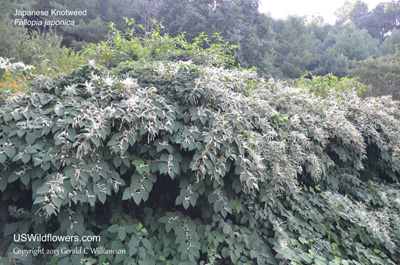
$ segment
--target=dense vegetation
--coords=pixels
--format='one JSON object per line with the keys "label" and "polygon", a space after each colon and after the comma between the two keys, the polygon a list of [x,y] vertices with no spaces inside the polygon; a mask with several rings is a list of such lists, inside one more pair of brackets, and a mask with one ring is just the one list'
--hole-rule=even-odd
{"label": "dense vegetation", "polygon": [[[8,249],[8,259],[13,262],[48,264],[108,264],[371,264],[398,264],[400,260],[400,231],[398,226],[400,210],[400,132],[399,103],[387,97],[362,99],[356,94],[363,90],[355,80],[342,81],[325,79],[299,82],[296,88],[259,77],[255,70],[228,68],[234,58],[226,53],[230,47],[217,41],[204,50],[209,38],[203,35],[190,45],[181,37],[173,38],[154,31],[145,39],[114,31],[109,40],[87,48],[91,61],[55,77],[35,76],[30,92],[6,98],[6,103],[0,109],[0,188],[3,211],[7,211],[7,225],[3,232]],[[126,251],[122,253],[40,255],[36,256],[14,254],[12,249],[32,249],[41,245],[48,249],[102,248]],[[33,233],[75,237],[100,235],[100,242],[12,242],[12,235],[23,233]],[[348,82],[356,87],[344,89],[338,82]]]}
{"label": "dense vegetation", "polygon": [[[399,44],[400,10],[400,1],[396,0],[381,3],[369,11],[367,5],[359,0],[346,2],[342,8],[337,11],[337,23],[333,25],[326,24],[320,17],[309,18],[291,17],[284,19],[272,19],[269,15],[259,13],[259,0],[197,0],[193,1],[181,0],[83,0],[79,1],[47,0],[15,1],[1,0],[0,20],[10,19],[12,24],[21,16],[13,16],[16,10],[87,10],[87,16],[27,16],[23,18],[32,21],[59,20],[74,20],[77,25],[52,27],[62,38],[62,44],[79,51],[84,45],[104,40],[107,35],[109,23],[113,23],[118,30],[127,29],[124,17],[133,19],[138,23],[143,25],[143,30],[136,30],[143,38],[147,37],[146,33],[156,26],[153,20],[163,22],[162,34],[167,33],[175,37],[184,32],[189,43],[202,32],[211,37],[217,32],[228,44],[239,45],[235,50],[236,64],[246,68],[257,67],[259,74],[267,78],[298,78],[310,71],[315,75],[333,74],[340,77],[348,75],[350,70],[356,66],[359,61],[388,54],[395,54],[395,44]],[[3,24],[0,28],[0,56],[11,58],[2,51],[7,48],[10,52],[16,49],[23,50],[24,45],[18,44],[22,32],[21,26],[6,30]],[[48,31],[50,27],[26,27],[33,33],[36,29],[42,32]],[[57,46],[48,42],[43,44],[43,49],[50,50]],[[4,31],[13,33],[12,38],[7,35]],[[11,57],[16,57],[12,52]]]}
{"label": "dense vegetation", "polygon": [[[218,34],[218,38],[211,38],[204,43],[205,48],[221,40],[236,46],[232,51],[235,65],[243,68],[256,67],[259,75],[267,79],[271,78],[288,80],[297,79],[306,75],[321,76],[331,74],[338,77],[352,76],[370,86],[370,95],[391,95],[395,97],[398,90],[395,82],[385,80],[385,63],[376,64],[377,71],[363,71],[372,66],[366,65],[371,61],[386,61],[382,58],[393,58],[390,73],[400,72],[400,65],[396,57],[396,46],[400,41],[399,21],[400,13],[400,3],[395,1],[381,3],[369,11],[367,5],[361,1],[346,2],[342,8],[337,11],[337,23],[333,25],[325,24],[322,18],[317,17],[308,18],[292,17],[277,20],[258,11],[259,2],[255,0],[232,1],[228,0],[206,1],[163,0],[105,1],[94,0],[76,1],[9,1],[3,0],[0,12],[0,57],[21,61],[35,67],[33,74],[55,75],[76,68],[89,59],[90,54],[84,53],[82,47],[106,39],[108,23],[113,23],[113,27],[122,30],[127,29],[126,18],[131,18],[144,26],[135,28],[135,34],[147,40],[150,30],[160,27],[160,35],[166,34],[177,37],[184,32],[186,41],[193,42],[200,34],[211,36]],[[11,15],[17,10],[88,10],[87,15],[78,17],[70,16],[27,16],[23,18],[32,21],[57,20],[74,20],[77,24],[72,27],[63,26],[53,27],[24,27],[16,25],[14,20],[22,17]],[[31,77],[19,74],[14,74],[0,80],[0,89],[13,93],[26,91]],[[370,72],[382,72],[378,78],[371,78]]]}
{"label": "dense vegetation", "polygon": [[372,96],[391,95],[395,100],[400,100],[400,45],[399,48],[395,54],[389,54],[383,57],[374,58],[370,58],[366,60],[362,61],[352,70],[351,74],[355,77],[361,82],[371,86],[371,91],[367,94]]}
{"label": "dense vegetation", "polygon": [[[294,17],[279,21],[259,12],[257,0],[217,0],[208,1],[160,0],[107,1],[93,0],[69,1],[54,0],[10,1],[0,0],[0,207],[0,264],[299,264],[400,264],[400,116],[399,95],[400,77],[400,1],[381,3],[371,10],[361,1],[346,2],[337,12],[337,25],[326,25],[321,18],[309,19]],[[73,27],[15,27],[12,14],[16,10],[50,10],[89,10]],[[16,241],[14,236],[29,233],[65,237],[59,242]],[[43,248],[53,253],[23,255],[15,250]],[[101,241],[81,242],[82,236],[99,236]],[[60,19],[56,17],[26,16],[27,20]],[[121,250],[121,253],[105,253],[104,250]],[[87,253],[77,252],[86,247]]]}

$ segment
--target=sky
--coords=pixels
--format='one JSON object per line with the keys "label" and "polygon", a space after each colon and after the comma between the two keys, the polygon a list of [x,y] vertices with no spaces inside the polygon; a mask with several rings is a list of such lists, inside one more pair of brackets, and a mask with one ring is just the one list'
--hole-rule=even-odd
{"label": "sky", "polygon": [[[337,9],[344,5],[345,0],[260,0],[260,6],[259,10],[263,13],[269,13],[274,18],[286,18],[288,15],[309,16],[315,15],[324,17],[324,21],[334,25],[336,18],[334,14]],[[374,8],[378,4],[382,2],[391,2],[387,0],[363,0],[364,3],[367,3],[370,10]]]}

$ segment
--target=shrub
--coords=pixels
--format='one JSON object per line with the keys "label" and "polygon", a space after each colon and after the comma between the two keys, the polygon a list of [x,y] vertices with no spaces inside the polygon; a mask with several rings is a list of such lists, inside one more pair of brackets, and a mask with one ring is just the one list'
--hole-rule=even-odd
{"label": "shrub", "polygon": [[[7,58],[14,58],[18,61],[22,61],[26,55],[24,50],[26,41],[27,41],[29,35],[27,29],[23,27],[14,27],[10,20],[4,19],[0,21],[0,57]],[[29,63],[27,60],[25,63]]]}
{"label": "shrub", "polygon": [[[40,32],[32,31],[30,34],[25,28],[17,26],[13,26],[11,22],[7,20],[0,21],[0,57],[13,59],[35,67],[33,74],[49,76],[53,76],[63,72],[65,72],[78,67],[89,59],[80,52],[75,52],[70,49],[61,46],[62,37],[51,31],[47,32]],[[25,81],[22,76],[16,75],[13,80],[17,81],[15,85],[19,87],[23,86],[22,91],[26,90],[27,86],[21,84]]]}
{"label": "shrub", "polygon": [[392,95],[393,99],[400,100],[400,49],[394,54],[389,54],[382,57],[372,58],[359,62],[356,68],[351,71],[351,76],[355,77],[359,81],[364,84],[371,86],[371,90],[369,91],[368,95],[373,96]]}
{"label": "shrub", "polygon": [[23,92],[27,90],[27,86],[26,82],[30,79],[29,75],[33,66],[27,66],[20,62],[16,62],[12,63],[11,60],[4,58],[0,57],[0,103],[3,103],[7,97],[11,95],[19,92]]}
{"label": "shrub", "polygon": [[[206,64],[219,65],[232,64],[235,58],[229,52],[237,46],[224,44],[218,33],[213,36],[216,43],[211,43],[207,35],[201,34],[194,39],[193,43],[188,43],[185,39],[183,33],[176,37],[171,37],[167,34],[160,36],[160,30],[161,24],[153,20],[156,28],[150,33],[145,33],[145,38],[134,36],[135,30],[135,25],[133,20],[127,20],[128,25],[133,27],[123,32],[118,31],[111,23],[110,27],[109,38],[106,42],[100,42],[97,44],[90,44],[84,48],[84,54],[107,68],[112,68],[124,61],[137,61],[142,59],[149,60],[167,60],[171,61],[190,60],[197,64]],[[139,29],[144,30],[143,26],[136,25]]]}
{"label": "shrub", "polygon": [[81,52],[76,52],[68,48],[64,48],[58,53],[53,55],[47,59],[42,60],[35,63],[35,69],[34,74],[36,75],[51,76],[55,76],[72,70],[78,68],[88,62],[89,58]]}
{"label": "shrub", "polygon": [[[13,235],[29,233],[71,236],[55,242],[10,242],[8,249],[8,258],[25,263],[56,264],[102,263],[119,264],[398,264],[400,260],[399,200],[400,144],[398,103],[386,98],[361,99],[353,92],[331,93],[322,98],[308,91],[265,82],[254,71],[241,69],[230,70],[214,63],[225,59],[211,48],[204,51],[193,45],[190,53],[184,48],[174,47],[177,53],[190,54],[182,61],[160,49],[134,60],[123,62],[109,69],[93,61],[71,72],[52,78],[38,77],[32,85],[36,89],[18,98],[12,98],[0,111],[0,184],[2,207],[8,207],[8,223],[2,236],[12,241]],[[22,256],[14,253],[14,249],[33,249],[38,247],[55,251],[54,253]],[[144,44],[137,42],[137,48],[160,47],[165,40],[163,36],[156,35]],[[207,51],[215,60],[199,60],[195,55]],[[100,241],[82,242],[82,236],[100,236]],[[121,46],[112,46],[116,53]]]}
{"label": "shrub", "polygon": [[52,32],[39,32],[33,31],[30,33],[25,28],[12,25],[12,22],[8,20],[2,20],[0,23],[0,57],[13,58],[18,61],[21,61],[26,64],[34,64],[42,61],[51,59],[54,56],[60,54],[63,49],[61,46],[62,37]]}
{"label": "shrub", "polygon": [[371,89],[370,87],[361,83],[354,78],[344,77],[340,78],[334,75],[330,74],[323,76],[316,76],[308,73],[299,79],[292,81],[292,86],[302,88],[317,95],[318,96],[326,98],[328,96],[333,93],[336,94],[346,94],[350,92],[355,92],[360,96],[364,96],[369,94]]}
{"label": "shrub", "polygon": [[400,29],[393,29],[393,30],[390,35],[391,36],[386,37],[382,43],[380,48],[382,52],[382,54],[386,55],[389,54],[394,54],[396,51],[396,46],[400,45]]}
{"label": "shrub", "polygon": [[349,71],[351,65],[351,61],[343,54],[341,53],[339,54],[334,48],[331,47],[327,48],[322,57],[320,64],[323,68],[322,74],[331,74],[339,77],[343,77],[347,75]]}

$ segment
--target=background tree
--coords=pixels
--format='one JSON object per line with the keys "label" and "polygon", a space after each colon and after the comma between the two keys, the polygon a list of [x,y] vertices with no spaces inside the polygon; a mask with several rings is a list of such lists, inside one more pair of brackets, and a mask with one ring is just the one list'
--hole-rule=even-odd
{"label": "background tree", "polygon": [[356,78],[358,81],[371,87],[371,91],[368,91],[367,95],[372,96],[382,96],[391,95],[395,100],[400,100],[400,47],[398,44],[396,53],[392,54],[388,54],[384,56],[375,58],[369,58],[358,63],[356,68],[352,69],[351,76]]}
{"label": "background tree", "polygon": [[311,37],[311,45],[316,49],[319,56],[319,60],[317,61],[317,65],[312,71],[313,75],[321,75],[329,73],[332,73],[332,70],[327,70],[327,66],[328,65],[324,64],[330,61],[322,56],[326,53],[326,48],[324,44],[325,41],[328,36],[329,32],[333,30],[333,26],[325,22],[322,17],[313,17],[307,20],[306,26],[309,33]]}
{"label": "background tree", "polygon": [[392,30],[400,27],[400,1],[382,2],[377,5],[372,11],[368,11],[368,5],[360,0],[353,1],[355,2],[346,1],[343,6],[336,11],[337,19],[336,24],[353,28],[363,29],[367,29],[370,34],[375,38],[383,40]]}
{"label": "background tree", "polygon": [[392,0],[391,2],[387,2],[379,3],[372,11],[378,18],[380,24],[381,30],[381,35],[383,38],[387,36],[392,30],[397,28],[398,30],[400,27],[400,1],[395,2],[397,1]]}
{"label": "background tree", "polygon": [[382,41],[385,37],[381,34],[382,32],[381,21],[377,14],[373,12],[368,12],[368,13],[361,17],[356,25],[357,28],[362,29],[366,29],[371,36],[376,39],[378,39]]}
{"label": "background tree", "polygon": [[[337,17],[336,21],[336,25],[342,25],[355,28],[354,22],[352,20],[351,14],[354,8],[356,3],[358,3],[361,4],[361,1],[357,0],[355,1],[357,2],[355,3],[349,0],[346,0],[342,6],[337,10],[335,12],[336,17]],[[361,5],[360,4],[361,10],[363,5]],[[357,13],[359,12],[354,12]]]}
{"label": "background tree", "polygon": [[[106,37],[108,25],[106,21],[101,18],[107,14],[107,10],[108,1],[104,1],[104,7],[101,7],[99,1],[87,0],[79,1],[75,0],[69,1],[54,0],[56,1],[39,0],[32,7],[33,10],[49,10],[53,9],[62,10],[87,10],[87,16],[75,17],[77,16],[65,16],[61,17],[57,16],[51,16],[44,18],[33,18],[36,19],[41,19],[58,20],[62,19],[73,20],[75,21],[75,26],[59,26],[52,28],[59,34],[63,36],[63,45],[71,47],[78,50],[86,43],[93,42],[97,42],[104,39]],[[114,18],[117,23],[121,19]],[[41,29],[45,31],[45,28]]]}
{"label": "background tree", "polygon": [[28,1],[20,0],[0,0],[0,6],[1,4],[0,13],[0,20],[9,19],[14,14],[16,9],[21,10],[28,9],[37,1],[35,0]]}
{"label": "background tree", "polygon": [[379,54],[379,41],[372,38],[369,34],[367,30],[351,29],[343,27],[336,27],[331,31],[330,31],[325,40],[324,45],[326,48],[333,47],[336,49],[339,54],[344,54],[348,59],[357,61],[365,59],[371,55],[375,56]]}
{"label": "background tree", "polygon": [[260,75],[270,75],[274,72],[272,48],[273,40],[272,19],[265,14],[261,14],[258,10],[258,1],[252,0],[246,0],[234,1],[230,0],[208,1],[189,1],[181,0],[177,1],[165,0],[160,8],[159,19],[165,26],[164,31],[176,37],[180,32],[185,32],[188,39],[192,39],[199,34],[203,32],[211,37],[216,33],[220,33],[224,40],[231,44],[239,46],[235,53],[237,59],[237,63],[244,67],[258,67]]}
{"label": "background tree", "polygon": [[305,25],[303,18],[291,16],[284,20],[277,20],[274,24],[274,31],[276,34],[276,43],[274,47],[276,59],[275,57],[274,65],[282,72],[283,76],[291,78],[297,78],[307,71],[311,71],[316,68],[319,57],[317,49],[312,42],[312,36],[308,31]]}
{"label": "background tree", "polygon": [[394,54],[396,51],[396,45],[400,45],[400,31],[399,29],[395,29],[391,32],[390,36],[386,37],[384,41],[382,42],[381,47],[382,54],[386,55],[387,54]]}
{"label": "background tree", "polygon": [[[144,26],[144,30],[147,32],[150,32],[153,26],[154,26],[152,20],[158,20],[159,18],[160,6],[166,0],[160,1],[162,0],[133,0],[132,3],[130,13],[131,11],[131,15],[125,17],[129,17],[134,18],[137,23]],[[124,28],[123,25],[119,25],[121,26],[117,28]]]}
{"label": "background tree", "polygon": [[347,75],[349,73],[350,65],[351,67],[351,62],[348,57],[343,54],[342,52],[337,49],[337,47],[328,47],[324,52],[324,53],[321,58],[319,66],[322,68],[319,73],[320,75],[332,74],[339,77],[343,77]]}

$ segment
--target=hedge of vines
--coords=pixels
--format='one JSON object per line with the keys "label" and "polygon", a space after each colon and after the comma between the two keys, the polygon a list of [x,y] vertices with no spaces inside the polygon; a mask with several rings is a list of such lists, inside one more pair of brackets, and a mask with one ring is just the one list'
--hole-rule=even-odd
{"label": "hedge of vines", "polygon": [[[157,35],[145,43],[137,38],[125,40],[136,54],[135,60],[125,60],[108,68],[94,61],[74,71],[53,78],[37,77],[29,93],[10,98],[0,109],[0,183],[2,220],[8,223],[2,231],[3,246],[2,263],[46,264],[238,264],[400,264],[400,122],[399,103],[386,97],[360,99],[354,91],[334,92],[319,98],[307,89],[290,87],[259,78],[254,70],[224,69],[220,53],[212,53],[214,46],[206,50],[212,58],[191,60],[190,56],[204,51],[197,46],[170,46],[163,37]],[[60,236],[63,240],[35,242],[31,240],[15,242],[24,234]],[[172,47],[182,53],[168,57],[168,49]],[[79,249],[97,249],[97,253],[79,253]],[[18,254],[16,250],[31,250],[29,255]],[[117,45],[106,48],[122,53]],[[139,53],[153,45],[150,54]],[[42,249],[49,253],[35,253],[32,249]],[[84,236],[101,240],[83,241]]]}

